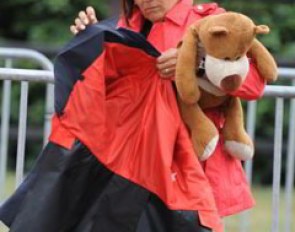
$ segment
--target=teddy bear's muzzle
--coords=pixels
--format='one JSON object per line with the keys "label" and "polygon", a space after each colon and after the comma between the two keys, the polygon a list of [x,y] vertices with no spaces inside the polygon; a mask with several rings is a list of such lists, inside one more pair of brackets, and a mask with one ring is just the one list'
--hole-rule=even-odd
{"label": "teddy bear's muzzle", "polygon": [[228,93],[236,90],[241,86],[242,82],[242,77],[240,75],[234,74],[235,75],[230,75],[225,77],[221,82],[221,87],[223,91]]}

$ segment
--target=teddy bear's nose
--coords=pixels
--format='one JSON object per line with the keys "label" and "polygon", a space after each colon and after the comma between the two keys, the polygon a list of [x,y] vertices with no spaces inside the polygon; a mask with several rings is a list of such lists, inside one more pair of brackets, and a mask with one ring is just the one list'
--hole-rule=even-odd
{"label": "teddy bear's nose", "polygon": [[242,77],[238,75],[234,74],[235,75],[230,75],[225,77],[221,82],[221,87],[223,91],[228,92],[232,92],[238,89],[242,83]]}

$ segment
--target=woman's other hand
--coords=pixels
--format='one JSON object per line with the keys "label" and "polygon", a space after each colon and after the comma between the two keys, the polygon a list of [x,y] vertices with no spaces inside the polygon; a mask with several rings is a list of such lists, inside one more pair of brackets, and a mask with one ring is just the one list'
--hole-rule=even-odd
{"label": "woman's other hand", "polygon": [[87,7],[85,11],[80,11],[77,18],[75,19],[74,23],[75,24],[70,26],[70,31],[74,34],[76,34],[85,29],[87,25],[94,24],[98,22],[95,11],[93,7],[89,6],[90,7]]}
{"label": "woman's other hand", "polygon": [[178,54],[178,49],[174,48],[172,48],[162,53],[162,55],[158,57],[157,62],[157,67],[162,78],[174,78],[175,75],[176,65]]}

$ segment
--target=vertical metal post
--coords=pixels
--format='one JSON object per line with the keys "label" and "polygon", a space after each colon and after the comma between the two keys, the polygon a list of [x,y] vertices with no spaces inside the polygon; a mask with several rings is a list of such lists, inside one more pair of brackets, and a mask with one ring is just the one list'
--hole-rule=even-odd
{"label": "vertical metal post", "polygon": [[[252,102],[248,102],[247,113],[247,122],[246,127],[247,125],[247,131],[249,135],[252,139],[254,142],[255,138],[255,132],[256,118],[256,114],[257,102],[255,101],[250,101]],[[247,232],[251,230],[249,230],[250,224],[250,212],[248,211],[244,212],[243,212],[241,216],[241,224],[240,231],[243,232]],[[249,185],[251,185],[252,181],[252,174],[253,164],[252,160],[250,160],[245,162],[245,169]]]}
{"label": "vertical metal post", "polygon": [[[11,87],[11,81],[6,79],[3,83],[3,91],[2,106],[1,127],[1,142],[0,147],[1,145],[0,164],[0,199],[3,199],[5,194],[6,177],[7,167],[7,161],[9,137],[9,129],[10,109]],[[5,67],[7,68],[11,68],[13,64],[12,63],[12,59],[6,59],[5,62]]]}
{"label": "vertical metal post", "polygon": [[[45,120],[44,125],[43,146],[45,146],[47,143],[51,128],[51,119],[54,113],[54,84],[47,84],[46,87],[45,111],[45,115],[44,120]],[[46,65],[43,66],[44,69],[51,71],[53,71],[53,65],[51,62],[47,62]]]}
{"label": "vertical metal post", "polygon": [[24,170],[25,150],[26,134],[27,114],[28,93],[28,91],[29,85],[27,81],[22,81],[21,84],[21,96],[20,100],[19,119],[18,136],[17,155],[16,176],[16,187],[18,187],[22,181],[23,179]]}
{"label": "vertical metal post", "polygon": [[[291,232],[291,226],[292,220],[294,216],[292,211],[293,201],[292,197],[293,197],[294,175],[295,149],[295,99],[291,99],[290,110],[289,121],[288,142],[287,163],[286,176],[285,197],[286,197],[285,226],[285,232]],[[293,81],[293,85],[295,86],[295,81]]]}
{"label": "vertical metal post", "polygon": [[50,135],[51,123],[51,119],[54,112],[54,85],[52,84],[47,84],[46,91],[46,104],[45,115],[44,130],[43,145],[45,146],[48,141],[49,133]]}
{"label": "vertical metal post", "polygon": [[[247,116],[247,131],[250,137],[251,137],[254,143],[255,140],[255,134],[256,116],[257,103],[256,101],[252,101],[248,103]],[[248,181],[251,186],[252,183],[252,174],[253,164],[252,160],[245,162],[245,169],[247,176]]]}
{"label": "vertical metal post", "polygon": [[274,148],[274,152],[273,173],[273,184],[272,205],[272,232],[279,232],[279,225],[280,193],[281,169],[282,147],[283,125],[284,98],[282,98],[277,98],[276,101],[275,122],[275,127]]}

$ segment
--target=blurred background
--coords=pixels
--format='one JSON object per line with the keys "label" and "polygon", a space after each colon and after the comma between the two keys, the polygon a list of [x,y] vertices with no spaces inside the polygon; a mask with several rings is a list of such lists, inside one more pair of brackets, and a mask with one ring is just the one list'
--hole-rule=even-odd
{"label": "blurred background", "polygon": [[[11,0],[0,2],[0,47],[9,47],[32,48],[44,54],[52,60],[64,44],[73,37],[68,28],[73,22],[78,12],[90,5],[96,9],[98,19],[103,19],[118,13],[120,1],[116,0]],[[281,67],[295,67],[295,0],[289,0],[226,0],[217,2],[226,10],[241,12],[249,16],[258,24],[267,24],[271,29],[270,35],[258,37],[272,53]],[[263,232],[270,231],[271,223],[271,191],[273,163],[274,105],[273,99],[261,99],[258,104],[256,119],[256,137],[255,141],[256,153],[253,164],[253,191],[257,200],[257,206],[252,212],[252,232]],[[43,144],[44,97],[45,86],[41,84],[30,84],[29,103],[25,169],[29,170],[41,149]],[[14,178],[13,173],[16,161],[16,147],[20,89],[19,85],[12,85],[11,112],[9,140],[9,154],[8,165],[12,172],[8,176],[6,195],[9,195],[14,187]],[[231,217],[225,221],[229,232],[238,231],[240,220],[236,217]],[[287,142],[287,137],[289,117],[289,102],[285,104],[284,125],[283,140]],[[282,174],[282,187],[285,182],[286,152],[286,145],[284,142],[283,147]],[[17,66],[23,68],[38,68],[32,63],[19,60]],[[293,226],[291,231],[295,231],[295,207],[293,203]],[[290,85],[288,81],[280,80],[276,84]],[[284,217],[283,210],[285,206],[281,204],[281,217]],[[201,3],[207,1],[197,1]]]}

